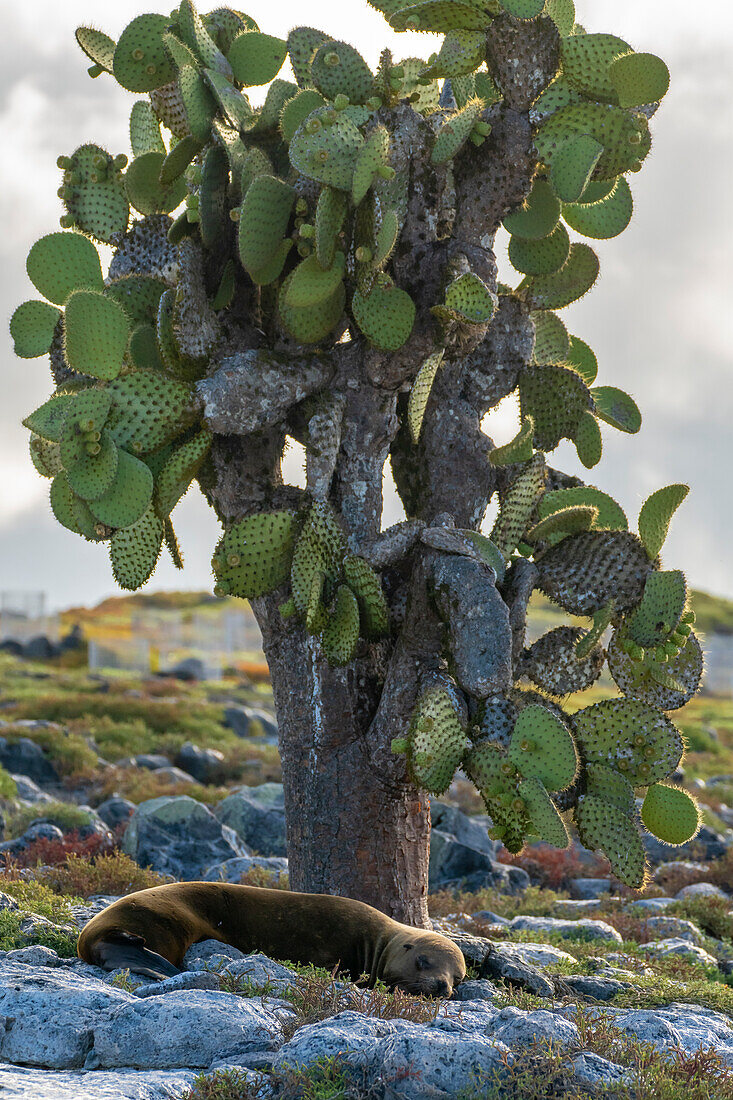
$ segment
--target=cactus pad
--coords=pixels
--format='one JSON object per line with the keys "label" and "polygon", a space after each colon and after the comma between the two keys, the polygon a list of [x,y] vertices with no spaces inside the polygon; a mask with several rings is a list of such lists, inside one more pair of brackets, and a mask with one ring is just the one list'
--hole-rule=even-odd
{"label": "cactus pad", "polygon": [[326,102],[319,92],[311,88],[303,88],[283,106],[280,117],[280,130],[284,140],[289,144],[300,125],[313,111],[326,106]]}
{"label": "cactus pad", "polygon": [[403,7],[388,14],[389,24],[397,31],[420,31],[438,33],[446,33],[457,30],[471,30],[478,31],[486,28],[487,16],[483,9],[469,2],[465,3],[458,0],[424,0],[421,2]]}
{"label": "cactus pad", "polygon": [[588,794],[599,798],[615,806],[630,817],[635,814],[636,808],[634,790],[627,778],[613,768],[600,764],[588,764],[586,768],[586,788]]}
{"label": "cactus pad", "polygon": [[[103,242],[109,243],[115,235],[126,231],[129,219],[129,207],[122,173],[110,155],[99,146],[88,144],[80,147],[68,158],[69,167],[64,170],[62,196],[68,215],[63,224],[73,223],[78,229]],[[100,168],[100,162],[105,162],[105,166]]]}
{"label": "cactus pad", "polygon": [[538,452],[531,459],[509,489],[501,504],[499,513],[491,533],[491,539],[505,559],[509,558],[520,541],[527,527],[531,514],[544,491],[546,480],[546,466],[543,454]]}
{"label": "cactus pad", "polygon": [[[287,184],[271,175],[258,175],[249,186],[242,207],[239,222],[239,251],[242,264],[255,282],[264,281],[264,272],[269,276],[266,281],[273,281],[280,273],[287,251],[283,255],[280,250],[288,225],[292,208],[295,201],[295,191]],[[272,256],[276,253],[282,257],[278,271],[272,268]]]}
{"label": "cactus pad", "polygon": [[[63,453],[63,440],[61,455],[67,470],[70,486],[77,495],[86,500],[95,500],[102,496],[111,486],[116,476],[118,465],[118,450],[109,432],[103,430],[100,434],[99,443],[92,446],[99,447],[98,453],[84,455],[75,463],[69,464],[65,461]],[[65,431],[69,428],[68,422]]]}
{"label": "cactus pad", "polygon": [[633,786],[645,786],[671,775],[680,763],[684,747],[680,732],[663,713],[639,701],[632,699],[613,699],[600,702],[577,712],[573,717],[578,740],[584,760],[613,767],[620,771]]}
{"label": "cactus pad", "polygon": [[288,285],[284,297],[285,305],[299,309],[320,305],[332,299],[343,280],[346,259],[344,253],[338,252],[330,269],[324,270],[320,264],[315,253],[303,259],[288,279]]}
{"label": "cactus pad", "polygon": [[93,28],[81,26],[76,29],[75,36],[78,44],[90,60],[101,69],[109,73],[113,73],[113,62],[115,47],[115,41],[102,32]]}
{"label": "cactus pad", "polygon": [[596,646],[584,657],[579,657],[576,650],[577,643],[584,635],[584,631],[577,627],[563,626],[543,634],[525,654],[521,670],[541,689],[551,695],[562,696],[588,688],[600,678],[604,662],[604,654],[601,646]]}
{"label": "cactus pad", "polygon": [[276,77],[282,66],[287,55],[287,43],[282,39],[255,31],[241,33],[232,43],[227,54],[227,59],[231,65],[236,82],[246,87],[253,87],[268,84]]}
{"label": "cactus pad", "polygon": [[566,827],[543,783],[538,778],[529,778],[521,781],[518,786],[518,795],[523,801],[532,826],[541,839],[560,849],[569,848],[570,840]]}
{"label": "cactus pad", "polygon": [[166,149],[161,134],[159,121],[148,100],[139,100],[132,107],[130,118],[130,138],[133,155],[137,157],[151,151],[166,153]]}
{"label": "cactus pad", "polygon": [[567,37],[562,40],[561,53],[563,78],[579,91],[591,99],[601,102],[617,103],[617,93],[609,74],[609,68],[614,59],[631,52],[631,47],[624,40],[609,34],[586,34]]}
{"label": "cactus pad", "polygon": [[534,422],[531,416],[522,417],[519,433],[508,443],[491,451],[488,459],[493,466],[501,466],[530,461],[533,454]]}
{"label": "cactus pad", "polygon": [[344,560],[344,577],[346,582],[358,601],[362,633],[365,638],[373,639],[389,633],[389,611],[385,598],[380,577],[363,558],[349,555]]}
{"label": "cactus pad", "polygon": [[625,626],[629,635],[637,645],[643,648],[651,648],[662,645],[679,624],[687,602],[687,586],[684,574],[679,570],[651,572],[646,580],[643,596],[639,604],[626,619]]}
{"label": "cactus pad", "polygon": [[74,370],[105,380],[114,379],[120,372],[130,332],[129,321],[122,307],[110,298],[96,291],[78,290],[71,295],[66,304],[64,332],[64,351],[67,362]]}
{"label": "cactus pad", "polygon": [[178,179],[167,185],[160,182],[160,174],[166,158],[164,152],[152,151],[137,157],[129,167],[125,177],[126,190],[130,204],[144,216],[160,212],[169,213],[179,206],[187,194],[184,180]]}
{"label": "cactus pad", "polygon": [[646,858],[639,829],[634,820],[616,806],[595,796],[587,795],[579,803],[575,812],[575,819],[582,843],[590,850],[601,850],[609,858],[613,872],[620,881],[634,889],[643,887],[646,877]]}
{"label": "cactus pad", "polygon": [[113,70],[115,78],[122,87],[134,93],[148,92],[170,82],[176,75],[162,38],[170,25],[168,17],[155,14],[145,14],[134,19],[123,31],[116,45],[113,60]]}
{"label": "cactus pad", "polygon": [[448,321],[454,320],[462,323],[479,325],[488,323],[492,317],[495,305],[495,297],[481,279],[471,272],[461,275],[446,287],[444,305],[432,308],[432,312],[441,320]]}
{"label": "cactus pad", "polygon": [[632,533],[624,531],[591,531],[567,537],[541,555],[537,563],[539,570],[538,587],[551,599],[573,614],[590,617],[614,599],[617,613],[623,614],[637,605],[641,599],[646,579],[652,568],[641,541]]}
{"label": "cactus pad", "polygon": [[283,327],[298,341],[303,344],[317,344],[324,340],[335,328],[343,316],[346,299],[346,293],[343,281],[339,280],[332,296],[316,306],[294,307],[288,303],[287,299],[293,272],[282,283],[278,298],[278,310]]}
{"label": "cactus pad", "polygon": [[485,106],[484,101],[476,97],[470,100],[460,109],[446,116],[437,134],[431,155],[431,163],[435,165],[441,165],[456,157],[474,131],[476,125]]}
{"label": "cactus pad", "polygon": [[114,479],[105,493],[91,501],[89,507],[94,516],[103,524],[112,528],[124,528],[136,523],[146,511],[151,503],[153,487],[153,477],[151,471],[143,462],[123,450],[119,450],[117,468]]}
{"label": "cactus pad", "polygon": [[547,708],[537,704],[530,704],[520,712],[511,737],[508,757],[523,777],[540,779],[549,790],[558,791],[569,787],[575,777],[578,767],[578,758],[574,740],[564,722]]}
{"label": "cactus pad", "polygon": [[632,398],[624,392],[614,387],[595,387],[591,392],[593,397],[597,416],[604,421],[619,430],[632,434],[637,433],[641,426],[641,413]]}
{"label": "cactus pad", "polygon": [[666,539],[672,517],[689,493],[689,486],[682,484],[673,484],[657,491],[644,502],[639,517],[639,534],[650,558],[654,560],[660,552]]}
{"label": "cactus pad", "polygon": [[531,309],[558,309],[563,308],[585,295],[592,287],[598,277],[600,268],[597,255],[589,246],[582,243],[573,243],[570,247],[567,261],[559,270],[551,274],[528,277],[520,284],[520,292]]}
{"label": "cactus pad", "polygon": [[596,524],[598,509],[591,505],[574,505],[557,510],[533,526],[525,535],[525,541],[530,544],[548,541],[553,545],[560,539],[568,535],[589,529]]}
{"label": "cactus pad", "polygon": [[596,357],[591,348],[583,341],[577,337],[571,336],[569,353],[565,365],[575,370],[590,387],[598,374],[598,365]]}
{"label": "cactus pad", "polygon": [[415,319],[416,307],[409,294],[393,284],[387,276],[381,276],[369,295],[364,295],[357,288],[352,299],[352,311],[360,330],[375,347],[386,351],[396,351],[406,342],[410,335]]}
{"label": "cactus pad", "polygon": [[641,660],[637,660],[628,655],[620,643],[621,639],[616,632],[611,639],[608,649],[609,670],[618,687],[623,693],[660,710],[669,711],[681,708],[692,698],[699,688],[703,672],[703,654],[698,638],[692,633],[675,657],[668,657],[666,653],[661,657],[657,657],[654,651],[646,652]]}
{"label": "cactus pad", "polygon": [[609,194],[598,202],[587,204],[576,203],[563,206],[563,217],[567,224],[577,232],[587,237],[597,239],[610,239],[624,231],[630,222],[633,212],[633,200],[629,186],[624,178],[619,178]]}
{"label": "cactus pad", "polygon": [[520,777],[516,769],[510,760],[502,744],[482,739],[465,754],[464,769],[484,799],[496,797],[503,793],[513,791]]}
{"label": "cactus pad", "polygon": [[83,234],[72,232],[59,232],[42,237],[31,247],[26,264],[29,277],[38,291],[51,302],[63,306],[73,291],[83,289],[102,291],[104,285],[99,256],[94,245]]}
{"label": "cactus pad", "polygon": [[538,506],[538,514],[542,519],[563,508],[581,505],[593,506],[599,510],[594,526],[599,529],[628,530],[627,517],[618,503],[606,493],[592,486],[578,486],[565,489],[554,490],[545,494]]}
{"label": "cactus pad", "polygon": [[529,20],[537,18],[543,12],[545,5],[545,0],[499,0],[500,6],[510,15],[522,20]]}
{"label": "cactus pad", "polygon": [[139,370],[110,384],[107,388],[112,397],[113,405],[107,425],[119,446],[141,453],[153,451],[172,441],[178,434],[193,423],[197,410],[190,388],[182,383],[152,371]]}
{"label": "cactus pad", "polygon": [[173,510],[182,496],[186,493],[211,447],[212,437],[208,428],[204,428],[195,435],[175,449],[166,461],[156,479],[154,495],[155,512],[162,518],[168,516]]}
{"label": "cactus pad", "polygon": [[359,52],[343,41],[328,40],[320,45],[313,56],[310,68],[310,79],[317,89],[328,99],[334,101],[339,94],[347,96],[351,104],[363,104],[376,93],[373,74]]}
{"label": "cactus pad", "polygon": [[388,129],[383,126],[378,126],[369,133],[356,161],[352,185],[351,198],[354,206],[358,206],[362,201],[375,180],[386,171],[388,175],[395,172],[389,165],[390,138]]}
{"label": "cactus pad", "polygon": [[345,111],[336,112],[332,107],[317,108],[300,124],[289,145],[289,157],[294,168],[305,176],[338,189],[350,192],[357,162],[365,140],[357,126],[347,115]]}
{"label": "cactus pad", "polygon": [[536,311],[531,314],[535,330],[535,343],[533,355],[533,362],[538,365],[553,364],[565,364],[570,351],[570,338],[567,330],[562,320],[554,313],[550,311]]}
{"label": "cactus pad", "polygon": [[81,535],[89,541],[98,541],[109,536],[109,530],[95,518],[86,502],[76,496],[70,486],[66,472],[62,470],[53,479],[50,489],[50,502],[53,513],[58,522],[73,533]]}
{"label": "cactus pad", "polygon": [[154,572],[163,542],[164,530],[163,524],[151,507],[135,523],[114,533],[110,541],[110,558],[114,577],[122,589],[134,590],[144,585]]}
{"label": "cactus pad", "polygon": [[322,634],[322,642],[324,654],[331,665],[341,667],[353,660],[358,642],[360,621],[358,601],[348,585],[340,585],[337,591],[335,601]]}
{"label": "cactus pad", "polygon": [[519,384],[520,404],[522,417],[530,416],[534,423],[534,446],[546,451],[554,450],[562,438],[574,438],[583,412],[593,410],[593,399],[584,382],[576,372],[561,366],[545,365],[527,367],[520,376]]}
{"label": "cactus pad", "polygon": [[61,313],[57,308],[45,302],[32,300],[22,303],[15,311],[10,322],[10,332],[14,342],[14,353],[22,358],[34,358],[45,354],[49,351]]}
{"label": "cactus pad", "polygon": [[422,71],[422,76],[441,77],[451,79],[472,73],[479,67],[485,58],[486,46],[485,35],[479,31],[455,30],[446,34],[436,59]]}
{"label": "cactus pad", "polygon": [[603,146],[603,151],[594,169],[593,178],[597,180],[609,180],[637,167],[645,158],[652,146],[647,119],[641,114],[626,111],[614,106],[586,102],[568,106],[552,114],[540,127],[535,136],[535,146],[542,161],[551,166],[558,150],[570,139],[579,135],[587,135]]}
{"label": "cactus pad", "polygon": [[566,203],[576,202],[582,195],[603,152],[603,145],[590,135],[580,134],[570,138],[558,147],[553,156],[550,176],[553,188],[560,199]]}
{"label": "cactus pad", "polygon": [[441,687],[432,687],[421,695],[412,716],[409,737],[408,761],[415,783],[437,796],[447,790],[460,763],[466,746],[466,737],[461,714],[449,692]]}
{"label": "cactus pad", "polygon": [[641,818],[648,831],[668,845],[681,845],[692,839],[696,834],[700,826],[700,813],[698,805],[687,792],[677,787],[656,783],[649,787],[641,809]]}
{"label": "cactus pad", "polygon": [[620,105],[626,108],[635,108],[660,101],[669,89],[670,75],[667,66],[659,57],[646,53],[629,53],[614,60],[608,70],[608,78],[615,91]]}
{"label": "cactus pad", "polygon": [[579,460],[588,470],[597,465],[602,456],[603,441],[599,424],[594,415],[587,411],[582,414],[574,436],[574,441]]}
{"label": "cactus pad", "polygon": [[309,27],[296,27],[290,31],[287,41],[287,48],[296,81],[301,88],[312,85],[311,72],[311,65],[314,56],[321,44],[329,40],[329,36],[323,32]]}
{"label": "cactus pad", "polygon": [[547,275],[558,271],[568,259],[570,248],[569,236],[564,226],[559,222],[551,234],[538,240],[529,240],[518,237],[511,237],[508,251],[510,262],[516,270],[529,275]]}
{"label": "cactus pad", "polygon": [[325,186],[321,190],[317,204],[315,222],[315,236],[316,256],[321,267],[326,270],[333,265],[338,240],[345,221],[348,208],[348,199],[344,192]]}
{"label": "cactus pad", "polygon": [[212,561],[212,567],[217,579],[217,589],[222,593],[250,599],[265,595],[282,585],[288,578],[293,552],[296,529],[296,516],[288,511],[254,514],[228,528],[217,546]]}
{"label": "cactus pad", "polygon": [[531,191],[522,207],[504,219],[504,227],[515,237],[530,240],[538,240],[549,236],[558,224],[561,212],[561,204],[550,183],[542,178],[536,178]]}

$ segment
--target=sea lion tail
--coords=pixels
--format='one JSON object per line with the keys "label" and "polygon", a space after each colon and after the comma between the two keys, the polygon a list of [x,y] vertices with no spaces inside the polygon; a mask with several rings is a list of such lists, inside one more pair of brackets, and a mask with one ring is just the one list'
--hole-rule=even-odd
{"label": "sea lion tail", "polygon": [[121,968],[126,968],[135,973],[152,979],[159,980],[182,973],[179,969],[162,956],[146,947],[144,938],[125,931],[109,931],[89,949],[84,952],[88,961],[109,971]]}

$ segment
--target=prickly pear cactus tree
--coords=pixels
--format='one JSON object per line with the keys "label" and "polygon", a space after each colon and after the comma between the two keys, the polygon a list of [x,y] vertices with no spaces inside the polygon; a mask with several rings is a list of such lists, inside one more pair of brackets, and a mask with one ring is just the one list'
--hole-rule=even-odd
{"label": "prickly pear cactus tree", "polygon": [[[646,878],[641,825],[671,844],[683,843],[698,829],[698,809],[669,781],[683,754],[683,739],[669,716],[696,692],[703,666],[682,572],[662,569],[659,553],[685,486],[663,487],[644,504],[634,534],[621,507],[602,490],[549,467],[547,455],[569,438],[589,471],[601,459],[602,429],[637,432],[642,418],[631,396],[596,380],[597,362],[588,344],[569,333],[558,312],[592,289],[600,269],[590,241],[619,235],[632,217],[631,179],[651,150],[650,123],[669,85],[665,63],[610,34],[589,33],[576,23],[572,0],[374,0],[392,28],[440,33],[441,49],[427,58],[396,58],[385,49],[374,72],[353,46],[307,26],[273,38],[242,13],[222,7],[204,15],[186,0],[171,15],[141,14],[115,42],[97,29],[76,31],[92,77],[112,78],[137,97],[130,113],[131,158],[89,143],[59,158],[63,228],[32,245],[27,270],[42,299],[20,305],[10,325],[20,357],[50,356],[55,392],[26,422],[34,464],[51,482],[51,506],[60,523],[88,540],[108,543],[114,577],[129,590],[148,581],[163,546],[182,565],[170,513],[196,480],[224,528],[212,560],[216,592],[251,600],[263,632],[279,717],[293,887],[350,894],[415,925],[426,922],[429,793],[442,794],[461,767],[484,797],[495,835],[514,853],[532,836],[565,847],[572,824],[587,847],[605,851],[619,879],[637,888]],[[574,619],[525,647],[525,612],[537,588]],[[514,441],[499,448],[480,430],[485,413],[518,391],[522,423]],[[606,661],[620,694],[570,714],[561,701],[596,682]],[[383,471],[389,460],[408,520],[381,530]],[[306,489],[283,484],[280,466],[288,436],[306,447]],[[493,241],[503,224],[518,285],[498,283]],[[489,537],[478,533],[488,505],[497,496],[500,512]],[[96,249],[99,241],[114,249],[106,277]],[[252,108],[249,90],[267,85],[263,106]]]}

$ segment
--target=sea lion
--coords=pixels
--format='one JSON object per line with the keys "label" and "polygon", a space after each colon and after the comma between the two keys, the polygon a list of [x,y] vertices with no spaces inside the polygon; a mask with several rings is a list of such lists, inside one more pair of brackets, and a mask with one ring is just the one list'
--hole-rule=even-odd
{"label": "sea lion", "polygon": [[273,958],[344,971],[354,982],[366,974],[365,984],[372,988],[377,980],[409,993],[449,997],[455,985],[464,979],[466,972],[463,954],[451,940],[439,934],[398,923],[367,904],[347,898],[210,882],[181,882],[138,891],[115,902],[88,922],[78,938],[78,956],[86,962],[111,970],[120,967],[156,979],[177,974],[190,945],[213,938],[248,953],[261,952]]}

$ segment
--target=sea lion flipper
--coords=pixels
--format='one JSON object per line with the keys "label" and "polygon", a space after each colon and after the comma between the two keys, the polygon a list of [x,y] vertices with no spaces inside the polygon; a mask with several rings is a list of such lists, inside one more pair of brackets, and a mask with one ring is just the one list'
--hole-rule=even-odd
{"label": "sea lion flipper", "polygon": [[109,971],[124,967],[135,973],[158,981],[182,972],[162,956],[144,946],[145,942],[143,937],[120,930],[109,931],[105,937],[94,945],[95,964]]}

